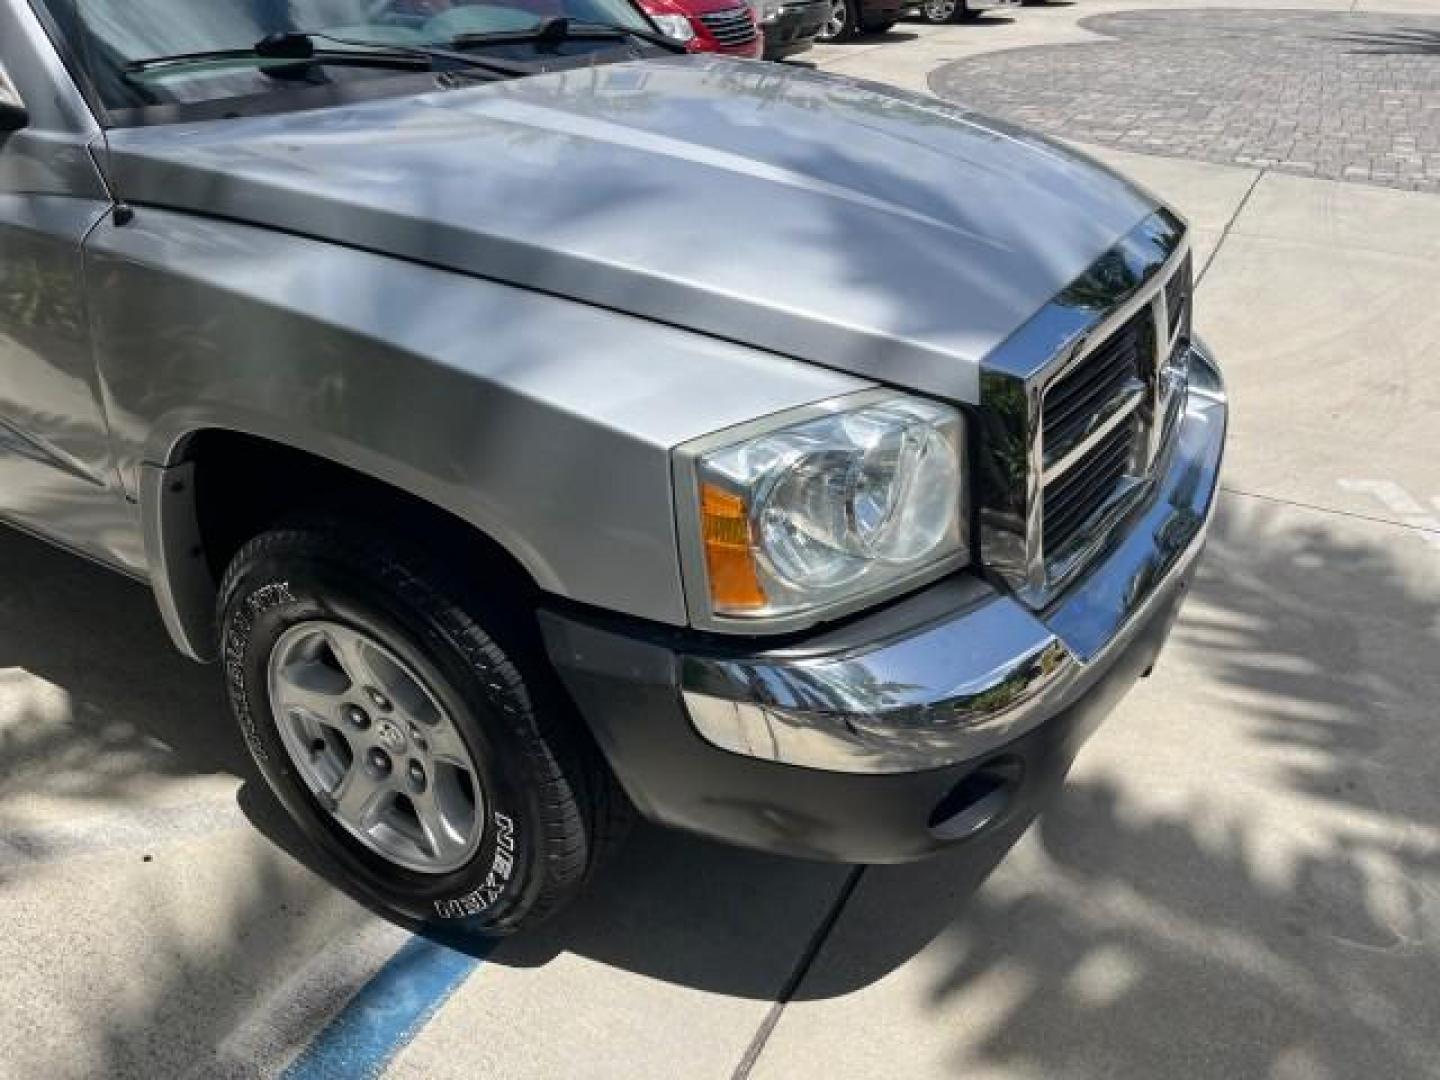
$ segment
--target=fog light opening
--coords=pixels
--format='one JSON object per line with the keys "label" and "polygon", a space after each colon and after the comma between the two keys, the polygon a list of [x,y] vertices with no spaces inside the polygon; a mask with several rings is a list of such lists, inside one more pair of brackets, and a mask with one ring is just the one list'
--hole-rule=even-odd
{"label": "fog light opening", "polygon": [[953,841],[973,837],[984,831],[1004,817],[1020,784],[1023,768],[1019,758],[1005,757],[988,762],[966,776],[936,806],[930,817],[929,830],[938,840]]}

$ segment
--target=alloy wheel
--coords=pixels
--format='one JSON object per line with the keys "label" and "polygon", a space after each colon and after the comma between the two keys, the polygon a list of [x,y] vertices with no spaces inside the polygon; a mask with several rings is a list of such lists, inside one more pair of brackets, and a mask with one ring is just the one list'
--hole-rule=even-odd
{"label": "alloy wheel", "polygon": [[460,868],[474,855],[484,834],[485,808],[479,772],[470,751],[437,696],[418,673],[372,636],[337,623],[317,619],[292,626],[276,642],[268,663],[268,690],[281,740],[303,782],[330,816],[370,851],[408,870],[439,875]]}
{"label": "alloy wheel", "polygon": [[833,40],[841,37],[846,30],[849,18],[849,10],[847,0],[831,0],[830,13],[819,35],[822,40]]}
{"label": "alloy wheel", "polygon": [[958,0],[926,0],[923,6],[923,12],[926,19],[933,23],[939,23],[952,21],[957,10]]}

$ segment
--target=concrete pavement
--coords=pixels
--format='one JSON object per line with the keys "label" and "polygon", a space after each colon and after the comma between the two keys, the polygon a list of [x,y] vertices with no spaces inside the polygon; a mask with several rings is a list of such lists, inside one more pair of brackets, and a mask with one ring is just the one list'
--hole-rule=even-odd
{"label": "concrete pavement", "polygon": [[[864,872],[849,895],[850,870],[767,858],[644,828],[583,904],[539,932],[485,955],[396,1056],[388,1075],[411,1077],[695,1076],[1242,1077],[1440,1076],[1434,1033],[1440,1029],[1440,715],[1440,475],[1432,426],[1440,410],[1440,197],[1086,146],[1177,205],[1192,220],[1202,263],[1197,324],[1225,362],[1235,408],[1225,496],[1202,577],[1161,665],[1088,745],[1061,800],[983,882],[958,873],[954,859]],[[228,726],[213,675],[171,655],[145,591],[16,535],[0,534],[8,587],[0,603],[0,935],[0,1077],[272,1075],[297,1057],[364,986],[373,985],[406,937],[337,893],[287,853],[291,841]],[[821,66],[924,90],[937,66],[997,48],[1092,39],[1078,19],[1139,4],[1023,8],[1008,22],[937,29],[903,24],[885,38],[815,51]],[[1391,1],[1370,7],[1440,15],[1440,0]],[[1347,11],[1349,1],[1302,6]]]}

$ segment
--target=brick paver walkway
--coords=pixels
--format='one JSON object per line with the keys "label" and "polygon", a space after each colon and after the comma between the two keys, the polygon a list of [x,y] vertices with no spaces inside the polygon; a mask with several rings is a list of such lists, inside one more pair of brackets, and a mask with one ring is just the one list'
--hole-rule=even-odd
{"label": "brick paver walkway", "polygon": [[1025,48],[988,54],[942,66],[929,77],[936,95],[1071,138],[1142,152],[1277,169],[1294,173],[1440,192],[1440,19],[1408,16],[1211,9],[1114,13],[1082,20],[1081,26],[1117,40]]}

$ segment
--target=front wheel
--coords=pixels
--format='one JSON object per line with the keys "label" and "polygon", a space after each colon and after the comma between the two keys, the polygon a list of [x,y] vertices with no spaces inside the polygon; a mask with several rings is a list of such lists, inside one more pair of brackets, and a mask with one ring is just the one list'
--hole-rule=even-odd
{"label": "front wheel", "polygon": [[817,40],[824,42],[842,42],[852,40],[857,34],[858,21],[855,0],[830,0],[830,10],[828,18],[817,36]]}
{"label": "front wheel", "polygon": [[246,545],[234,558],[221,589],[222,654],[230,705],[263,776],[301,830],[361,896],[407,923],[479,934],[507,934],[552,912],[578,890],[623,819],[612,780],[537,654],[524,623],[498,594],[450,581],[403,545],[357,538],[364,531],[338,522],[269,532]]}

